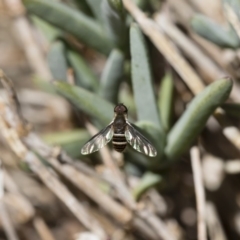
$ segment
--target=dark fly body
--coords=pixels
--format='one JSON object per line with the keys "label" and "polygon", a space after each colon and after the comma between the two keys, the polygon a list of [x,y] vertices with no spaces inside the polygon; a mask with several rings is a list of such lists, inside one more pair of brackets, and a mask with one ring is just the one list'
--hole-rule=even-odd
{"label": "dark fly body", "polygon": [[114,108],[114,117],[112,121],[108,126],[90,139],[83,147],[81,151],[82,154],[89,154],[99,150],[112,140],[112,143],[115,150],[119,152],[123,152],[127,145],[127,143],[131,145],[134,149],[148,156],[153,157],[157,155],[157,151],[147,139],[133,127],[131,123],[129,123],[127,114],[128,110],[126,106],[121,103]]}

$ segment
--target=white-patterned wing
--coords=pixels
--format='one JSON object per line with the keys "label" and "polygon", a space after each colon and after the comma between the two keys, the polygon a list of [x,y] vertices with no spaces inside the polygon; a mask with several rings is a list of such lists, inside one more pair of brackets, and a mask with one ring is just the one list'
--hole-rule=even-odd
{"label": "white-patterned wing", "polygon": [[135,150],[151,157],[155,157],[157,155],[157,151],[156,150],[148,140],[138,131],[128,122],[127,121],[127,126],[125,131],[125,135],[126,139],[128,142]]}
{"label": "white-patterned wing", "polygon": [[102,130],[91,138],[82,148],[80,153],[84,155],[92,153],[99,150],[100,149],[106,145],[112,139],[114,131],[113,130],[112,121],[106,128]]}

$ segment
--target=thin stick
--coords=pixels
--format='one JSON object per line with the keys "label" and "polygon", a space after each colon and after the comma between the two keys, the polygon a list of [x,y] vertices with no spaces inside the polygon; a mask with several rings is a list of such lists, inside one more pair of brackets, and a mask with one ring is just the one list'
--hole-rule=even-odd
{"label": "thin stick", "polygon": [[196,200],[197,204],[198,220],[198,240],[207,240],[206,228],[205,217],[205,211],[206,213],[205,206],[205,195],[203,181],[202,173],[202,169],[200,161],[200,155],[198,147],[192,147],[190,151],[192,168],[194,181]]}
{"label": "thin stick", "polygon": [[[47,145],[38,140],[39,138],[33,133],[28,133],[25,137],[25,141],[23,142],[11,122],[16,121],[15,118],[21,122],[16,111],[13,112],[8,103],[8,106],[0,97],[0,125],[1,133],[9,145],[16,154],[18,156],[26,161],[31,169],[43,182],[53,192],[65,203],[72,212],[85,226],[91,230],[102,239],[106,238],[105,232],[94,218],[88,215],[86,210],[56,177],[56,173],[51,169],[51,171],[44,165],[41,162],[31,149],[40,154],[44,158],[49,158],[55,162],[51,162],[54,167],[59,167],[59,171],[63,171],[63,167],[68,170],[64,173],[72,180],[76,177],[73,177],[75,169],[70,166],[63,166],[59,163],[58,159],[51,157],[51,153],[55,151]],[[136,216],[132,219],[132,213],[126,209],[123,211],[124,207],[122,207],[120,215],[123,215],[128,212],[127,218],[124,219],[123,223],[127,223],[131,220],[133,228],[138,231],[149,240],[157,240],[162,234],[158,232],[159,230],[156,225],[146,219],[142,219],[136,212]],[[81,183],[84,178],[78,179],[78,185],[84,186],[86,182],[85,191],[93,198],[92,192],[94,192],[95,185],[88,181],[90,179],[85,177],[85,181]],[[109,207],[110,201],[102,201],[102,206]],[[157,220],[157,216],[151,213],[150,213],[149,217]],[[34,143],[37,142],[36,148],[30,143]],[[164,231],[168,231],[167,227]],[[84,187],[80,188],[84,190]],[[104,200],[107,200],[105,196]],[[98,200],[99,195],[97,197]]]}
{"label": "thin stick", "polygon": [[233,160],[227,160],[229,161],[225,162],[224,167],[225,172],[228,174],[239,174],[240,172],[240,161],[239,159],[235,159]]}
{"label": "thin stick", "polygon": [[172,234],[168,229],[166,225],[161,219],[150,213],[146,211],[140,211],[138,214],[151,226],[152,226],[158,235],[160,239],[167,240],[176,240],[176,237],[172,235]]}
{"label": "thin stick", "polygon": [[22,45],[29,63],[34,71],[35,72],[39,75],[43,77],[43,79],[50,80],[52,77],[42,53],[37,45],[33,35],[32,30],[28,21],[24,15],[25,11],[24,7],[22,4],[21,0],[5,0],[5,4],[6,4],[10,11],[12,16],[14,17],[14,21],[16,36],[18,36],[22,43]]}
{"label": "thin stick", "polygon": [[[123,175],[111,156],[110,151],[106,147],[100,150],[100,152],[101,156],[106,167],[110,170],[111,175],[108,179],[116,189],[120,199],[124,202],[127,207],[133,210],[136,209],[136,204],[133,197],[124,181],[124,179]],[[86,126],[89,131],[91,135],[95,135],[97,133],[97,129],[92,125],[89,123],[87,123]]]}
{"label": "thin stick", "polygon": [[217,211],[213,203],[211,202],[207,202],[206,207],[206,220],[209,231],[210,239],[213,240],[227,240],[226,236],[223,230],[224,229],[220,221],[219,217],[217,213]]}
{"label": "thin stick", "polygon": [[144,33],[148,36],[156,47],[164,56],[182,78],[183,80],[188,86],[193,93],[196,94],[200,92],[204,89],[204,85],[201,79],[194,70],[180,54],[176,50],[173,46],[170,40],[166,38],[157,24],[152,20],[146,17],[146,15],[134,4],[132,0],[123,0],[124,5],[125,7],[139,24]]}
{"label": "thin stick", "polygon": [[[58,198],[64,202],[69,209],[84,226],[89,229],[96,233],[101,239],[105,239],[106,235],[104,231],[101,226],[95,218],[90,215],[86,209],[65,186],[56,176],[53,172],[53,170],[50,170],[45,166],[42,163],[34,153],[27,149],[20,139],[18,134],[15,129],[10,127],[12,124],[8,124],[8,120],[16,118],[8,107],[4,103],[0,98],[0,126],[1,132],[3,136],[17,156],[21,159],[24,159],[29,165],[31,169]],[[4,118],[5,115],[7,115],[8,119]],[[13,115],[11,118],[8,117]]]}
{"label": "thin stick", "polygon": [[72,182],[76,186],[88,196],[97,203],[108,213],[115,219],[121,223],[126,224],[130,221],[132,216],[131,212],[126,209],[116,202],[112,200],[109,196],[103,193],[99,188],[96,181],[87,176],[68,164],[61,164],[57,158],[51,156],[51,148],[46,145],[36,134],[32,133],[23,141],[27,144],[27,146],[35,151],[43,157],[48,159],[48,162],[59,172]]}
{"label": "thin stick", "polygon": [[0,160],[0,197],[0,215],[3,227],[8,240],[19,240],[19,239],[13,225],[11,221],[5,205],[3,200],[4,194],[4,173],[2,167],[2,161]]}
{"label": "thin stick", "polygon": [[234,126],[228,126],[230,127],[226,127],[223,129],[223,133],[224,135],[233,145],[239,149],[240,149],[240,134],[239,129]]}
{"label": "thin stick", "polygon": [[[102,159],[106,167],[113,173],[114,173],[116,178],[122,180],[123,178],[122,174],[118,167],[116,165],[111,156],[110,151],[107,150],[107,148],[104,148],[100,150],[100,153],[102,157]],[[97,134],[98,130],[91,124],[90,123],[86,123],[86,127],[88,131],[89,131],[92,136],[96,134]]]}
{"label": "thin stick", "polygon": [[[5,186],[8,191],[12,193],[20,195],[21,197],[25,202],[28,206],[28,208],[29,208],[33,209],[30,211],[34,212],[34,208],[31,203],[21,192],[19,188],[11,177],[6,170],[4,172]],[[44,221],[41,217],[34,217],[33,222],[33,224],[35,228],[39,234],[42,240],[55,240],[55,239],[51,233],[51,232],[48,227]]]}
{"label": "thin stick", "polygon": [[230,5],[228,3],[224,3],[224,8],[226,16],[228,20],[232,25],[238,36],[239,38],[240,36],[240,23],[237,15]]}
{"label": "thin stick", "polygon": [[206,55],[204,53],[197,45],[174,25],[166,14],[167,13],[160,13],[155,17],[156,21],[159,25],[164,31],[184,52],[196,65],[201,71],[204,75],[205,79],[209,81],[207,82],[212,82],[217,78],[228,75],[225,73]]}
{"label": "thin stick", "polygon": [[[133,220],[131,212],[113,200],[105,194],[99,190],[96,183],[92,179],[77,171],[76,169],[69,165],[60,164],[58,160],[52,157],[48,157],[48,160],[51,165],[67,178],[77,187],[87,195],[116,220],[121,223],[125,225],[133,221],[133,227],[149,239],[155,239],[153,240],[159,239],[151,228],[151,226],[147,226],[142,219],[135,217]],[[46,149],[47,146],[34,134],[32,133],[28,140],[26,140],[31,148],[38,152],[42,155],[42,151],[39,152],[39,149]],[[50,154],[46,152],[42,157],[46,157],[45,154],[50,155]]]}
{"label": "thin stick", "polygon": [[33,224],[38,233],[42,240],[55,240],[55,239],[49,229],[45,222],[44,222],[42,218],[38,217],[35,217],[33,221]]}
{"label": "thin stick", "polygon": [[131,212],[113,200],[107,195],[102,192],[98,187],[96,182],[95,182],[91,179],[83,174],[80,173],[75,169],[68,165],[62,165],[55,159],[50,157],[49,162],[49,163],[62,174],[66,177],[76,186],[92,199],[99,205],[109,214],[115,219],[119,222],[123,224],[127,224],[131,221],[132,216]]}

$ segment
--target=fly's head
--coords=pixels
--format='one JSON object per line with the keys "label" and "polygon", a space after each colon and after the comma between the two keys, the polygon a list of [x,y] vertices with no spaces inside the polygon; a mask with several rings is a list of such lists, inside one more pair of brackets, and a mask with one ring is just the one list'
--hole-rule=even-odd
{"label": "fly's head", "polygon": [[127,108],[124,104],[120,103],[119,104],[115,106],[114,110],[115,116],[119,115],[123,115],[126,119],[127,117],[128,109]]}

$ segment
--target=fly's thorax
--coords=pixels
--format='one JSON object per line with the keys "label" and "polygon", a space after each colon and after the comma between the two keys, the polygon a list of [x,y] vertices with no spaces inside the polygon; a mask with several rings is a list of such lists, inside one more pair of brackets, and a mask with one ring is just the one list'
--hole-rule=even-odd
{"label": "fly's thorax", "polygon": [[126,125],[126,121],[124,115],[116,115],[113,122],[114,133],[120,133],[124,134],[125,132]]}

